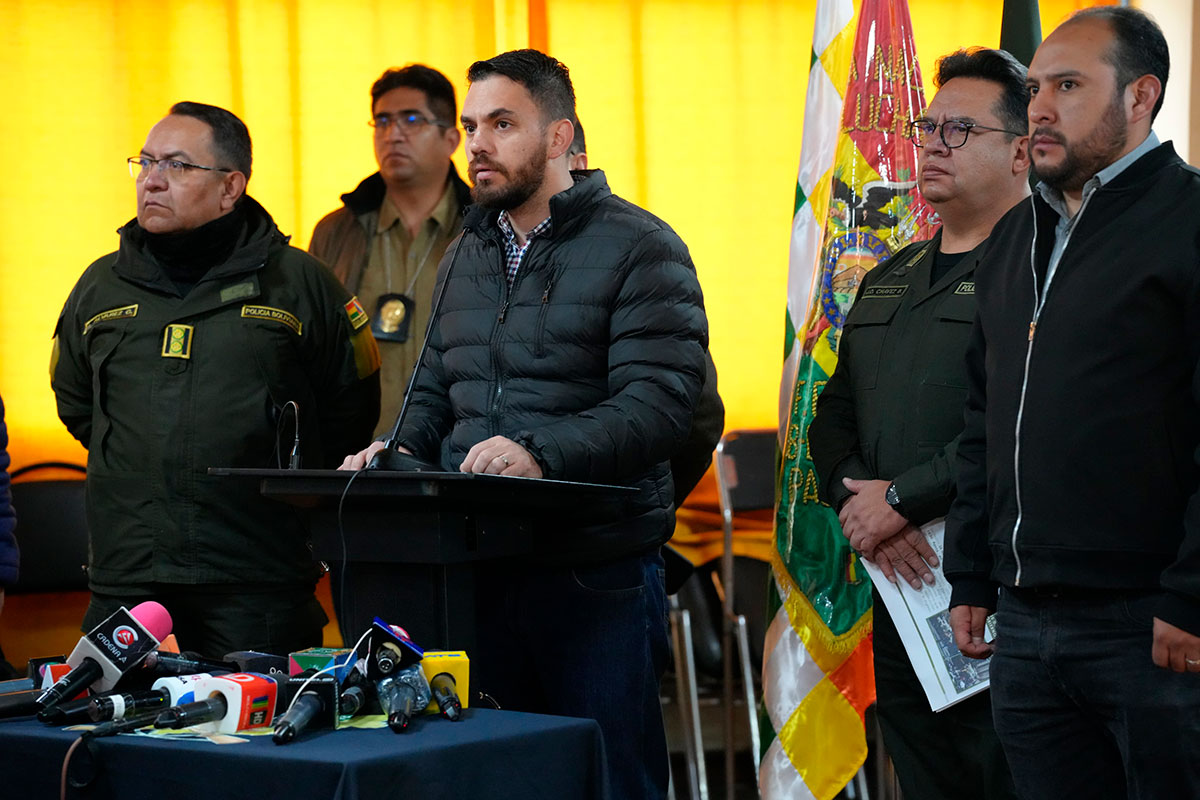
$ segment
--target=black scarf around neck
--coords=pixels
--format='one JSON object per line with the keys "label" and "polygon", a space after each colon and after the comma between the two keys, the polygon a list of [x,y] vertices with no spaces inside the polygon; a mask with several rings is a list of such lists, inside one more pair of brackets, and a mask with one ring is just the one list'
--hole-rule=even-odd
{"label": "black scarf around neck", "polygon": [[243,205],[239,201],[230,212],[192,230],[158,234],[142,230],[142,236],[147,248],[161,266],[167,277],[185,293],[197,284],[210,269],[225,262],[233,253],[245,228],[246,216]]}

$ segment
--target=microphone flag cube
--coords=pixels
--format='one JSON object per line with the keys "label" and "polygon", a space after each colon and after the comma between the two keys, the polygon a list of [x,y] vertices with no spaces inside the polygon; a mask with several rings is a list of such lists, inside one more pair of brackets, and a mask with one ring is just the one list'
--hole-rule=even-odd
{"label": "microphone flag cube", "polygon": [[347,648],[337,648],[315,647],[289,654],[289,675],[294,676],[309,670],[321,670],[333,668],[322,674],[330,674],[335,678],[339,685],[345,680],[356,660],[354,650]]}
{"label": "microphone flag cube", "polygon": [[[432,682],[435,677],[443,673],[449,674],[454,679],[458,696],[463,708],[467,708],[469,703],[469,659],[465,651],[431,651],[425,651],[421,666],[427,680]],[[439,713],[438,703],[432,702],[425,708],[425,714],[435,714]]]}
{"label": "microphone flag cube", "polygon": [[195,683],[195,697],[199,700],[218,695],[224,698],[227,706],[227,713],[220,719],[198,725],[194,729],[201,733],[233,733],[242,730],[270,725],[275,714],[278,689],[276,681],[268,676],[252,673],[235,673],[221,676],[215,676]]}

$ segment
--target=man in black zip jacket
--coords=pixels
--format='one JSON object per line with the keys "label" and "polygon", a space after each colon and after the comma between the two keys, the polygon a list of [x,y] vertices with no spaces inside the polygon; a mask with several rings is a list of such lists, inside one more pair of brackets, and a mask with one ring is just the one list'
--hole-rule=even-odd
{"label": "man in black zip jacket", "polygon": [[[638,492],[619,504],[589,504],[576,510],[538,562],[508,566],[478,577],[477,650],[472,653],[472,686],[485,687],[505,708],[594,718],[603,731],[612,798],[665,797],[668,763],[658,690],[668,651],[663,566],[659,548],[673,532],[672,482],[669,461],[688,432],[704,375],[707,326],[701,292],[687,247],[664,222],[611,193],[600,171],[570,173],[566,165],[575,116],[573,89],[565,65],[535,50],[508,52],[471,66],[462,116],[475,207],[468,211],[462,237],[448,249],[438,276],[447,289],[399,439],[404,449],[453,471],[626,484]],[[347,458],[344,468],[360,468],[381,444]]]}
{"label": "man in black zip jacket", "polygon": [[1200,797],[1200,473],[1195,459],[1200,441],[1200,236],[1200,173],[1185,164],[1150,131],[1167,79],[1169,53],[1161,31],[1144,13],[1130,8],[1104,7],[1077,13],[1045,40],[1029,68],[1031,155],[1041,181],[1030,207],[1017,207],[1000,222],[977,273],[979,312],[968,353],[966,426],[958,451],[958,493],[947,519],[946,573],[953,585],[952,626],[963,654],[984,657],[983,619],[998,603],[998,629],[991,669],[994,716],[1020,794],[1027,799]]}

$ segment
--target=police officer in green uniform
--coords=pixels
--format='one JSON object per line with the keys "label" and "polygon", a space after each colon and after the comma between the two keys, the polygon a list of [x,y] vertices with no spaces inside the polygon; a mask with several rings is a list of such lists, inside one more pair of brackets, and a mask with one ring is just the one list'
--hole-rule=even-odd
{"label": "police officer in green uniform", "polygon": [[[906,580],[916,588],[932,580],[936,557],[918,526],[946,514],[954,494],[953,464],[956,441],[962,430],[966,380],[964,355],[975,312],[974,273],[995,222],[1029,194],[1025,69],[1005,51],[975,49],[953,53],[938,62],[937,95],[911,129],[919,150],[919,189],[943,221],[934,239],[910,245],[866,274],[843,327],[837,367],[820,396],[808,437],[823,500],[838,510],[845,535],[857,551],[880,566],[890,580]],[[924,800],[1015,797],[1011,776],[991,722],[989,695],[982,693],[934,715],[891,620],[876,591],[874,650],[878,716],[904,795]]]}
{"label": "police officer in green uniform", "polygon": [[137,218],[120,228],[120,249],[93,262],[72,290],[57,324],[51,369],[59,416],[88,452],[89,581],[93,596],[82,626],[87,631],[119,606],[156,599],[170,610],[180,647],[215,656],[243,648],[283,653],[319,644],[326,617],[313,594],[318,573],[301,519],[291,508],[261,497],[256,481],[209,476],[208,467],[273,467],[297,460],[312,468],[336,466],[344,452],[367,443],[379,414],[378,352],[363,309],[320,262],[288,244],[264,208],[244,193],[251,170],[251,141],[243,121],[217,106],[179,102],[150,132],[140,154],[128,160],[137,185]]}

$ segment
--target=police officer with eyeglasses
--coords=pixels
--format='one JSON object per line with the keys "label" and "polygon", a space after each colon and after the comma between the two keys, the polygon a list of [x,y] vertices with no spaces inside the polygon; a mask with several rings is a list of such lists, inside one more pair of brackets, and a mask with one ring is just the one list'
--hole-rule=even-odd
{"label": "police officer with eyeglasses", "polygon": [[50,372],[60,418],[88,451],[89,584],[93,594],[81,628],[88,630],[119,607],[153,599],[168,607],[180,646],[213,657],[241,649],[285,653],[321,644],[326,617],[313,593],[319,571],[307,545],[307,529],[295,511],[260,496],[256,482],[208,475],[209,467],[274,467],[296,461],[313,468],[335,466],[346,448],[367,443],[378,417],[378,353],[363,309],[319,261],[289,245],[266,210],[244,192],[251,172],[251,142],[245,124],[228,110],[184,101],[152,128],[140,153],[127,161],[136,183],[137,216],[121,228],[119,249],[97,260],[82,275],[67,300],[57,324]]}
{"label": "police officer with eyeglasses", "polygon": [[[908,130],[919,148],[917,184],[925,200],[938,212],[943,226],[933,239],[908,245],[866,274],[842,329],[837,367],[820,396],[808,437],[822,499],[835,508],[849,543],[895,581],[905,581],[916,589],[933,582],[937,557],[919,526],[944,516],[954,495],[953,462],[963,424],[966,378],[963,360],[975,312],[974,275],[992,228],[1005,212],[1028,196],[1028,138],[1024,133],[1025,69],[1005,51],[978,49],[951,54],[938,63],[937,94]],[[988,693],[979,694],[934,714],[879,592],[875,592],[873,645],[878,719],[904,795],[922,800],[1008,800],[1015,796],[1008,765],[992,726]]]}
{"label": "police officer with eyeglasses", "polygon": [[351,293],[358,295],[371,316],[371,329],[381,349],[382,411],[377,433],[387,430],[396,417],[428,323],[438,263],[450,242],[461,231],[463,208],[470,203],[469,187],[461,180],[450,160],[460,141],[454,88],[440,71],[414,63],[400,69],[387,69],[371,88],[371,125],[378,170],[341,198],[344,205],[320,220],[313,233],[309,251],[326,262]]}

